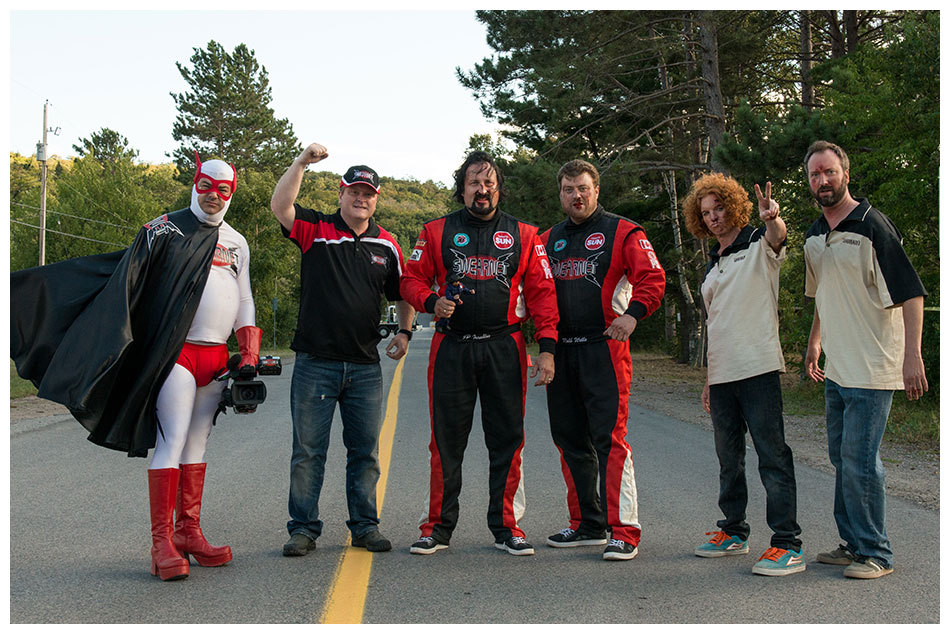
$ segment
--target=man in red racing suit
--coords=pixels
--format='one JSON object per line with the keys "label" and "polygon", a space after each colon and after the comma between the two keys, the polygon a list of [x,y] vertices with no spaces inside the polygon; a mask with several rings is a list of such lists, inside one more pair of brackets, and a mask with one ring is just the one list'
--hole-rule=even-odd
{"label": "man in red racing suit", "polygon": [[[430,554],[447,547],[458,518],[462,459],[471,428],[476,396],[480,398],[483,427],[490,459],[488,523],[497,548],[515,555],[530,555],[534,552],[517,523],[525,510],[521,458],[524,441],[523,419],[526,384],[526,352],[520,324],[530,315],[534,320],[541,353],[530,377],[539,376],[536,385],[547,385],[553,377],[557,306],[550,267],[536,228],[497,210],[503,178],[489,155],[473,151],[456,173],[456,198],[465,208],[426,223],[407,263],[400,287],[402,297],[418,310],[449,321],[447,327],[438,327],[430,348],[428,375],[431,424],[429,501],[420,526],[421,537],[409,550],[414,554]],[[447,275],[460,274],[465,286],[476,291],[457,304],[443,296]]]}
{"label": "man in red racing suit", "polygon": [[[570,525],[547,539],[548,546],[563,547],[607,544],[602,557],[607,560],[629,560],[636,556],[640,535],[636,485],[631,451],[626,439],[631,373],[629,339],[638,322],[658,308],[665,290],[665,274],[641,226],[622,217],[608,213],[598,204],[599,175],[593,164],[576,159],[565,164],[558,173],[561,205],[568,218],[542,235],[554,273],[560,319],[557,345],[558,373],[546,392],[552,437],[561,455],[562,472],[566,483]],[[609,527],[612,539],[607,543],[605,531]]]}

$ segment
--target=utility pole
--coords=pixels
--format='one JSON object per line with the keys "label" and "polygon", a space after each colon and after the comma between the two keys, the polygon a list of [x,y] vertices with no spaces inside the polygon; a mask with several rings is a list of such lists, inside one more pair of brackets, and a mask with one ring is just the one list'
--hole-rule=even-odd
{"label": "utility pole", "polygon": [[60,128],[48,128],[47,121],[49,104],[47,100],[44,104],[42,141],[37,143],[36,156],[41,168],[41,188],[40,211],[39,248],[39,266],[45,265],[45,242],[46,220],[47,176],[47,132],[53,132],[54,135],[58,135]]}
{"label": "utility pole", "polygon": [[47,144],[47,124],[48,100],[44,103],[43,118],[43,122],[42,141],[37,144],[37,159],[40,164],[41,172],[40,224],[39,237],[39,266],[45,265],[45,244],[46,210],[47,174],[46,152]]}
{"label": "utility pole", "polygon": [[273,347],[276,351],[276,339],[277,317],[278,304],[277,291],[277,279],[275,276],[274,281],[274,293],[272,301],[273,330]]}

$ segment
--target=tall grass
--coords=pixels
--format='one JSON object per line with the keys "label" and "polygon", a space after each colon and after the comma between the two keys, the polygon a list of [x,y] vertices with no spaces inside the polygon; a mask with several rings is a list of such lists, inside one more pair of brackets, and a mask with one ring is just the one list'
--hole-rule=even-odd
{"label": "tall grass", "polygon": [[[924,398],[914,401],[908,401],[904,392],[899,390],[894,392],[892,407],[885,432],[885,438],[891,441],[918,446],[922,449],[935,451],[939,450],[940,429],[939,424],[939,394],[933,391],[926,393]],[[783,382],[783,401],[785,413],[793,415],[824,415],[824,384],[799,379],[793,375],[785,375],[789,377]]]}
{"label": "tall grass", "polygon": [[14,362],[10,359],[10,399],[20,398],[36,394],[36,389],[31,382],[21,378],[17,375]]}

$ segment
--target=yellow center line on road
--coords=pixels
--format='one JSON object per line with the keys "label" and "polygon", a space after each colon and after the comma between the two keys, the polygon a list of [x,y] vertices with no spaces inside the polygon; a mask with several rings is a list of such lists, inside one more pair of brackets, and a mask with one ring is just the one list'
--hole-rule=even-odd
{"label": "yellow center line on road", "polygon": [[[348,538],[329,590],[320,622],[324,624],[360,624],[362,619],[374,554],[361,548],[351,548],[351,539]],[[387,400],[385,418],[380,433],[378,454],[380,466],[380,475],[377,487],[377,512],[381,517],[385,495],[394,436],[398,413],[398,403],[405,357],[403,357],[396,366]]]}

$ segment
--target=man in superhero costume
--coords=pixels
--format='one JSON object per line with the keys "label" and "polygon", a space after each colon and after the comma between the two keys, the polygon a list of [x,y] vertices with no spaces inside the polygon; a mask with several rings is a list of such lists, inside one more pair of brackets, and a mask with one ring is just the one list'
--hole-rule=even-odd
{"label": "man in superhero costume", "polygon": [[236,186],[235,168],[217,159],[202,163],[198,160],[190,208],[166,214],[144,225],[129,249],[26,270],[11,274],[11,354],[20,375],[36,384],[39,396],[62,404],[90,431],[89,441],[144,458],[149,448],[156,447],[148,472],[152,541],[152,573],[164,580],[187,578],[190,554],[201,565],[220,566],[232,559],[230,548],[209,546],[199,526],[205,470],[204,451],[224,384],[212,380],[227,362],[227,337],[235,329],[243,365],[257,366],[262,331],[256,327],[248,271],[249,252],[245,239],[223,220]]}
{"label": "man in superhero costume", "polygon": [[[536,385],[547,385],[554,375],[554,350],[558,310],[550,267],[536,228],[498,210],[503,179],[492,158],[484,152],[472,152],[455,173],[455,199],[466,207],[425,224],[408,262],[401,283],[401,294],[415,309],[449,321],[448,327],[438,327],[431,344],[428,374],[431,420],[429,504],[420,526],[421,536],[410,548],[412,554],[430,554],[447,547],[458,518],[462,459],[471,428],[476,397],[480,399],[485,440],[490,456],[488,522],[496,548],[517,556],[535,553],[517,522],[524,513],[524,495],[521,463],[527,360],[520,324],[530,315],[534,321],[541,352],[530,376],[539,376]],[[457,303],[431,288],[444,288],[453,274],[460,274],[474,294],[463,303]]]}
{"label": "man in superhero costume", "polygon": [[[631,371],[629,340],[639,322],[658,307],[665,291],[665,274],[642,227],[629,220],[605,211],[598,203],[599,173],[591,163],[577,159],[564,165],[558,173],[560,200],[567,218],[542,235],[554,272],[559,315],[557,348],[558,372],[546,393],[552,437],[560,453],[570,516],[570,526],[549,537],[546,544],[557,548],[605,544],[604,560],[629,560],[636,556],[640,535],[636,487],[631,450],[626,440]],[[605,538],[608,527],[612,533],[609,544]]]}

